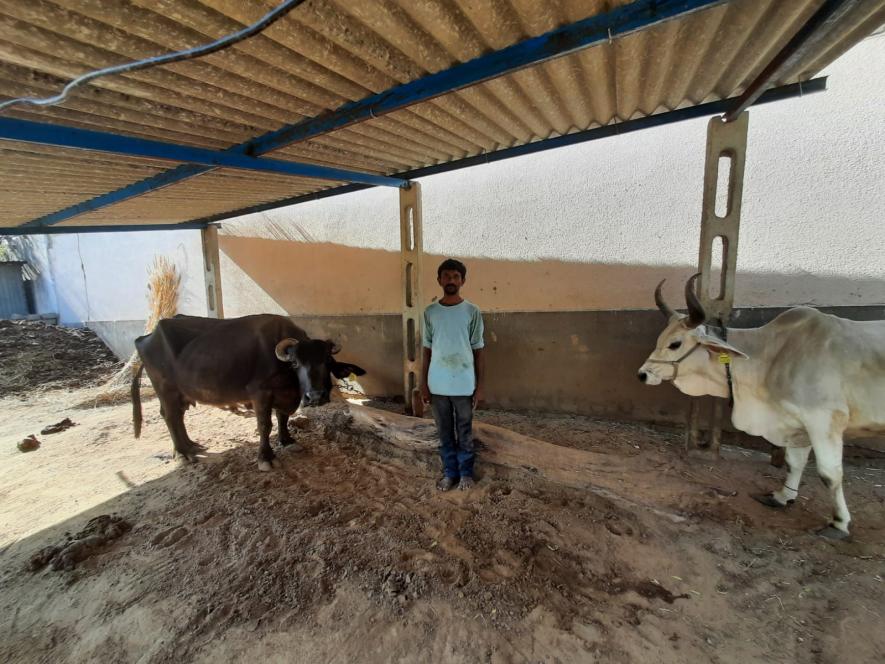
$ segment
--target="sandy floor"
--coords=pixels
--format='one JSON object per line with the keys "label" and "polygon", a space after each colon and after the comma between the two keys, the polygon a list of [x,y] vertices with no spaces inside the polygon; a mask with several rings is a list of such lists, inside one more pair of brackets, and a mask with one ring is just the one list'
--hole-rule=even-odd
{"label": "sandy floor", "polygon": [[[73,408],[83,393],[58,391],[35,395],[29,402],[10,397],[0,401],[0,662],[378,662],[756,662],[875,662],[885,653],[885,463],[868,459],[846,469],[847,497],[854,519],[854,541],[836,544],[809,534],[831,511],[811,465],[798,502],[790,511],[774,513],[750,500],[747,493],[775,487],[783,472],[768,465],[765,455],[730,448],[721,462],[684,459],[677,436],[653,428],[581,418],[483,411],[478,419],[533,437],[539,459],[481,465],[482,476],[474,492],[439,494],[432,489],[439,467],[431,454],[410,453],[366,434],[340,404],[313,413],[310,428],[295,433],[299,445],[281,452],[282,469],[259,474],[254,420],[204,406],[188,412],[190,437],[209,446],[209,457],[190,467],[171,460],[171,446],[155,400],[146,401],[144,436],[132,438],[129,404],[84,410]],[[30,568],[30,560],[42,549],[74,539],[99,514],[121,517],[132,529],[68,558],[72,569]],[[554,457],[575,461],[580,481],[560,481],[542,471]],[[42,442],[39,450],[21,454],[15,444],[32,432]],[[69,416],[77,425],[61,433],[42,435],[38,431]],[[427,423],[416,422],[416,437],[427,436]]]}

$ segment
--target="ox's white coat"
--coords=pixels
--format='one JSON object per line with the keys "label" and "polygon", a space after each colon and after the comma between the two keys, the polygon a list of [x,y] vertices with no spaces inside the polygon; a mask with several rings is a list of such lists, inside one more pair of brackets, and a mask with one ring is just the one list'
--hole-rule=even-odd
{"label": "ox's white coat", "polygon": [[[651,386],[676,377],[673,383],[681,392],[693,396],[709,395],[726,398],[728,393],[725,369],[718,355],[726,352],[731,358],[734,393],[733,424],[739,430],[762,437],[785,449],[789,471],[783,487],[772,496],[782,506],[796,499],[801,477],[810,452],[813,448],[819,474],[831,493],[834,509],[832,521],[824,534],[837,537],[847,535],[850,516],[843,494],[842,477],[843,436],[867,435],[885,432],[885,321],[857,322],[822,313],[814,309],[801,307],[788,310],[761,328],[727,330],[727,344],[703,325],[691,330],[684,316],[675,313],[658,339],[656,348],[640,369],[640,377]],[[676,374],[672,363],[696,345],[700,346],[680,363]]]}

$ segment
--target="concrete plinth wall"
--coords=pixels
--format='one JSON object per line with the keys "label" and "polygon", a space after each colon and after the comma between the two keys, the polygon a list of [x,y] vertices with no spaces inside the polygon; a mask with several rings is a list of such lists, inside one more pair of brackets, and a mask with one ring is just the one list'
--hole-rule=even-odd
{"label": "concrete plinth wall", "polygon": [[[654,326],[662,319],[656,311],[534,312],[485,314],[488,405],[507,408],[591,414],[615,418],[638,419],[665,422],[681,421],[684,398],[669,386],[654,392],[640,384],[635,376],[656,335]],[[360,386],[369,394],[379,396],[401,396],[402,328],[400,318],[395,315],[296,317],[292,319],[313,336],[334,338],[342,343],[341,360],[357,363],[368,371],[367,375],[359,379]]]}
{"label": "concrete plinth wall", "polygon": [[[664,319],[656,309],[627,311],[543,312],[490,313],[485,315],[489,404],[496,407],[587,414],[619,419],[634,419],[664,423],[680,423],[684,421],[689,399],[669,384],[651,388],[637,381],[636,372],[654,346],[657,335],[664,327]],[[344,346],[338,359],[359,364],[369,373],[358,381],[367,394],[392,397],[401,395],[402,325],[397,315],[354,316],[292,316],[295,322],[313,336],[338,340]],[[780,308],[737,309],[733,321],[733,327],[756,327],[771,320],[785,309]],[[825,307],[822,311],[855,320],[885,320],[885,306],[872,307]]]}

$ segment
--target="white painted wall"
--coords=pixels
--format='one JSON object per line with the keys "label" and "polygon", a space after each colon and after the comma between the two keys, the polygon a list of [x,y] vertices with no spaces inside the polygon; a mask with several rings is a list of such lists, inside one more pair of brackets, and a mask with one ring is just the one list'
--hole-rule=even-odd
{"label": "white painted wall", "polygon": [[58,313],[60,324],[74,325],[95,321],[145,320],[148,314],[147,287],[148,270],[156,255],[162,255],[174,261],[182,275],[179,312],[200,315],[206,315],[200,232],[195,230],[168,232],[95,233],[74,235],[31,236],[14,239],[12,246],[29,264],[38,277],[35,283],[39,293],[37,304],[39,313]]}

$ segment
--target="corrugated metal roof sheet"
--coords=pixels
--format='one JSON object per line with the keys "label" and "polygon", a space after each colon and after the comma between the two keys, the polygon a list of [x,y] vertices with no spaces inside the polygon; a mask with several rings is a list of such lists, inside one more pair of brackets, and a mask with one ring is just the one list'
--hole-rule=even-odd
{"label": "corrugated metal roof sheet", "polygon": [[[199,59],[95,80],[55,108],[13,107],[5,115],[222,150],[269,131],[327,111],[627,3],[623,1],[574,0],[540,3],[527,0],[309,0],[263,32],[226,50]],[[820,6],[823,0],[735,0],[576,53],[277,150],[274,158],[375,173],[390,174],[739,94]],[[70,79],[91,70],[205,43],[254,22],[276,3],[234,0],[0,0],[0,98],[54,94]],[[0,226],[13,226],[154,174],[176,164],[3,142],[0,172],[3,203]],[[64,225],[179,222],[333,187],[331,182],[218,169],[151,193],[65,221]],[[885,21],[885,0],[862,2],[840,22],[825,44],[775,84],[807,79]]]}

